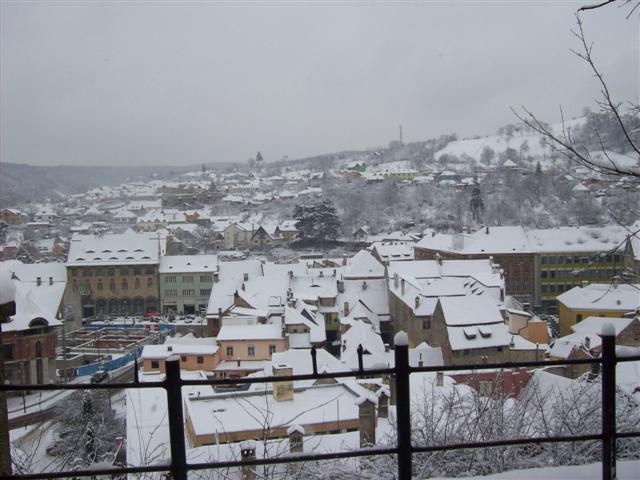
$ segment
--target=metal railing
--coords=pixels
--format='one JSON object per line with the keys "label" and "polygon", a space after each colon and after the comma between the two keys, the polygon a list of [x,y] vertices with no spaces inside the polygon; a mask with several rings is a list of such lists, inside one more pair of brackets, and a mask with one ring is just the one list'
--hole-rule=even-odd
{"label": "metal railing", "polygon": [[[69,476],[78,477],[159,472],[169,472],[174,480],[186,480],[189,471],[350,458],[368,456],[393,455],[397,457],[397,475],[400,480],[407,480],[412,478],[412,455],[418,453],[563,442],[596,441],[602,442],[602,478],[607,480],[616,479],[616,441],[623,438],[640,437],[640,431],[616,432],[616,366],[617,362],[638,361],[640,356],[617,357],[615,351],[615,335],[602,335],[602,354],[599,358],[555,361],[535,361],[425,367],[413,367],[409,365],[408,345],[396,343],[394,353],[395,363],[393,368],[364,370],[362,346],[358,348],[359,369],[354,371],[318,373],[315,348],[311,349],[312,373],[287,376],[200,380],[182,379],[180,375],[180,357],[176,355],[166,360],[166,378],[160,382],[139,382],[136,364],[134,383],[34,385],[0,385],[0,391],[41,390],[57,390],[165,388],[167,396],[171,458],[170,463],[142,466],[40,473],[8,476],[12,479],[46,479],[63,478]],[[337,452],[287,455],[273,458],[195,463],[188,463],[186,457],[182,391],[182,386],[199,386],[230,385],[354,377],[358,378],[369,377],[378,375],[393,375],[395,379],[396,423],[397,445],[384,448],[376,447]],[[601,396],[602,427],[600,433],[566,436],[529,437],[491,441],[462,443],[432,446],[415,446],[411,442],[410,377],[411,373],[479,370],[484,369],[508,369],[600,364],[602,381]]]}

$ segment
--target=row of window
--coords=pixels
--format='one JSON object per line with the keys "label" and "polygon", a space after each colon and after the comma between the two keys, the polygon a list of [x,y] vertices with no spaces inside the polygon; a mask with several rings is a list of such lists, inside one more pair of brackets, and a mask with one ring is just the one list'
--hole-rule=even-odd
{"label": "row of window", "polygon": [[586,264],[592,261],[599,262],[604,261],[608,263],[614,262],[616,263],[620,263],[622,259],[621,254],[608,254],[604,257],[600,257],[597,255],[568,255],[546,256],[541,256],[541,265],[552,266],[558,264],[568,264],[572,263],[577,264]]}
{"label": "row of window", "polygon": [[[129,287],[129,282],[125,279],[123,279],[121,284],[120,289],[126,291]],[[97,291],[103,291],[105,287],[101,279],[99,279],[96,285]],[[116,286],[115,282],[112,278],[108,285],[108,289],[111,291],[116,291]],[[134,281],[133,288],[137,290],[141,288],[141,281],[138,277]],[[83,286],[82,290],[86,292],[91,292],[91,286],[89,282],[85,282]],[[148,277],[147,282],[147,288],[152,287],[154,282],[153,281],[153,277]],[[76,281],[74,279],[73,286],[73,290],[74,292],[78,290],[78,286]]]}
{"label": "row of window", "polygon": [[[214,278],[210,275],[200,275],[198,280],[202,283],[212,283]],[[183,283],[194,283],[195,276],[191,275],[182,275],[181,279]],[[164,283],[176,283],[178,276],[176,275],[169,275],[164,277]]]}
{"label": "row of window", "polygon": [[541,272],[541,279],[570,279],[582,277],[601,278],[611,278],[618,272],[614,269],[589,269],[587,270],[581,270],[575,274],[573,270],[544,271]]}
{"label": "row of window", "polygon": [[[226,354],[227,358],[230,358],[234,356],[234,347],[230,346],[226,347]],[[248,345],[247,348],[247,355],[250,356],[255,356],[255,346],[253,345]],[[269,354],[271,355],[275,353],[276,353],[276,345],[269,345]]]}
{"label": "row of window", "polygon": [[542,285],[541,290],[542,294],[549,294],[562,293],[571,289],[576,285],[569,284],[560,284],[556,285],[552,284],[550,285]]}
{"label": "row of window", "polygon": [[[90,277],[94,276],[98,277],[107,276],[115,276],[117,268],[113,267],[112,268],[80,269],[82,273],[81,277]],[[140,267],[126,268],[119,268],[119,273],[121,276],[136,275],[155,275],[156,273],[155,268],[144,268]],[[71,274],[74,278],[78,276],[79,269],[71,269]]]}
{"label": "row of window", "polygon": [[[178,297],[178,290],[174,289],[168,289],[164,291],[166,297]],[[195,296],[195,289],[182,289],[182,296]],[[211,292],[211,289],[199,289],[199,296],[209,296]]]}

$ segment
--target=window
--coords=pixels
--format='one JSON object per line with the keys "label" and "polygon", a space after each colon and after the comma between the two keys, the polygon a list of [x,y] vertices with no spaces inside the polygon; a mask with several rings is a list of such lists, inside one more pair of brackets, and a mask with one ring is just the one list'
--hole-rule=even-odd
{"label": "window", "polygon": [[111,268],[110,267],[107,271],[107,276],[111,276],[111,277],[115,275],[115,269]]}
{"label": "window", "polygon": [[128,284],[126,280],[125,279],[122,283],[122,290],[128,290]]}
{"label": "window", "polygon": [[141,275],[142,273],[142,269],[138,267],[134,268],[133,271],[134,275]]}
{"label": "window", "polygon": [[92,276],[92,272],[90,270],[86,269],[84,269],[82,273],[83,278],[84,277],[88,277]]}
{"label": "window", "polygon": [[194,296],[194,289],[183,289],[182,291],[182,295],[185,296]]}
{"label": "window", "polygon": [[148,277],[147,282],[147,287],[151,287],[153,284],[153,277]]}
{"label": "window", "polygon": [[431,329],[431,320],[423,320],[423,329],[428,330],[426,329]]}
{"label": "window", "polygon": [[548,272],[546,271],[542,271],[541,273],[541,277],[542,279],[546,279],[548,274]]}
{"label": "window", "polygon": [[461,352],[466,356],[470,354],[468,353],[470,353],[468,349],[465,349]]}
{"label": "window", "polygon": [[205,283],[212,283],[213,280],[211,275],[201,275],[200,278],[200,282]]}
{"label": "window", "polygon": [[2,347],[2,351],[4,359],[4,360],[11,361],[9,360],[14,360],[14,345],[12,344],[3,344]]}
{"label": "window", "polygon": [[270,355],[274,353],[276,353],[276,345],[269,345],[269,353]]}
{"label": "window", "polygon": [[204,360],[203,356],[197,356],[196,358],[197,364],[204,364]]}
{"label": "window", "polygon": [[549,274],[551,279],[555,279],[556,277],[556,272],[554,271],[550,271]]}
{"label": "window", "polygon": [[177,290],[173,289],[167,289],[169,290],[165,290],[165,296],[170,297],[176,297],[177,295]]}
{"label": "window", "polygon": [[152,360],[151,363],[151,369],[158,369],[160,368],[159,361],[157,360]]}
{"label": "window", "polygon": [[185,283],[193,283],[194,281],[194,276],[192,275],[188,275],[186,276],[182,276],[182,281]]}
{"label": "window", "polygon": [[120,275],[125,276],[127,276],[129,274],[129,270],[126,268],[121,268],[120,271]]}
{"label": "window", "polygon": [[181,356],[181,362],[185,362],[187,361],[187,357],[185,356]]}
{"label": "window", "polygon": [[234,353],[233,347],[230,346],[226,348],[226,356],[229,357],[233,357]]}
{"label": "window", "polygon": [[577,314],[576,317],[576,323],[578,323],[582,321],[583,317],[583,315],[581,314]]}
{"label": "window", "polygon": [[200,296],[206,296],[210,295],[211,291],[211,289],[200,289]]}
{"label": "window", "polygon": [[491,381],[480,381],[479,384],[479,391],[480,395],[485,396],[491,396],[492,392],[492,388],[493,386]]}
{"label": "window", "polygon": [[146,274],[149,275],[153,275],[155,273],[153,268],[146,268],[145,271]]}
{"label": "window", "polygon": [[97,285],[97,287],[98,291],[102,291],[103,289],[103,284],[100,280]]}
{"label": "window", "polygon": [[255,347],[253,345],[249,345],[251,346],[248,346],[248,356],[255,356]]}
{"label": "window", "polygon": [[543,265],[548,263],[548,259],[547,256],[542,256],[541,258],[541,262]]}
{"label": "window", "polygon": [[71,273],[73,277],[77,277],[77,273],[78,273],[77,269],[73,269],[72,268]]}
{"label": "window", "polygon": [[109,290],[113,292],[114,290],[115,292],[115,283],[112,278],[112,280],[110,282],[109,286]]}
{"label": "window", "polygon": [[170,275],[172,276],[165,276],[164,279],[165,283],[176,283],[176,279],[177,280],[175,275]]}
{"label": "window", "polygon": [[134,286],[137,289],[141,288],[140,287],[140,280],[137,276],[135,279]]}

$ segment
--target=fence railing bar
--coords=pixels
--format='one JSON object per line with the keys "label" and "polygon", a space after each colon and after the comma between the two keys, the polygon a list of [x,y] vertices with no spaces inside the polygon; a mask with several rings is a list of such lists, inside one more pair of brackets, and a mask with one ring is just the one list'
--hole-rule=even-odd
{"label": "fence railing bar", "polygon": [[414,453],[423,453],[443,451],[481,448],[485,448],[507,446],[514,446],[530,444],[553,443],[574,442],[602,440],[602,434],[591,434],[590,435],[568,436],[546,437],[519,438],[515,439],[475,442],[442,445],[426,446],[413,446]]}
{"label": "fence railing bar", "polygon": [[408,342],[405,334],[401,335],[402,332],[397,334],[394,339],[395,348],[394,355],[396,373],[395,374],[396,402],[396,419],[398,454],[398,476],[399,480],[410,480],[412,476],[412,453],[411,430],[410,395],[410,374],[408,350]]}
{"label": "fence railing bar", "polygon": [[617,439],[626,438],[640,437],[640,431],[634,431],[630,432],[615,432],[615,435],[614,435]]}
{"label": "fence railing bar", "polygon": [[[266,377],[251,377],[201,380],[185,379],[180,380],[182,386],[228,385],[277,382],[285,379],[294,381],[335,378],[356,377],[375,375],[387,375],[395,373],[395,368],[386,368],[384,369],[366,369],[362,372],[356,371],[347,371],[311,374],[302,374],[283,377],[270,376]],[[602,364],[602,359],[584,359],[549,361],[515,362],[483,364],[439,366],[419,367],[409,367],[411,373],[481,370],[486,369],[511,369],[531,367],[546,367],[587,364]],[[141,388],[163,388],[164,382],[138,382],[98,384],[24,384],[20,385],[10,384],[0,384],[0,391],[45,390],[106,389]],[[615,362],[638,361],[640,357],[618,357]]]}
{"label": "fence railing bar", "polygon": [[211,468],[224,468],[239,467],[249,465],[263,465],[289,463],[336,459],[353,458],[367,456],[394,455],[398,454],[398,448],[364,448],[358,450],[338,452],[301,455],[289,455],[285,456],[251,460],[203,463],[190,463],[186,466],[188,470],[199,470]]}
{"label": "fence railing bar", "polygon": [[[616,439],[615,435],[616,429],[616,365],[615,342],[615,331],[613,325],[609,324],[604,326],[611,327],[609,334],[602,335],[602,373],[601,377],[602,441],[602,479],[616,479]],[[603,327],[603,334],[605,330]]]}
{"label": "fence railing bar", "polygon": [[169,429],[171,458],[171,464],[172,480],[187,480],[185,439],[184,432],[183,400],[182,393],[180,371],[180,356],[176,355],[172,355],[165,360],[166,377],[165,384],[167,399]]}

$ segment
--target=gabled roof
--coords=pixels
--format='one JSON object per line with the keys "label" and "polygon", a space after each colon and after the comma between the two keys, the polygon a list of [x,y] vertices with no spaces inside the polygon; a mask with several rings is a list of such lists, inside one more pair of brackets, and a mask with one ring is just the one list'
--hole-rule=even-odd
{"label": "gabled roof", "polygon": [[490,324],[504,324],[504,321],[495,302],[492,298],[484,296],[458,296],[456,297],[442,297],[438,300],[441,306],[444,318],[447,326],[466,326]]}
{"label": "gabled roof", "polygon": [[345,279],[374,278],[384,278],[385,274],[385,267],[369,252],[365,250],[362,250],[349,260],[347,267],[344,269],[343,278]]}
{"label": "gabled roof", "polygon": [[633,311],[640,307],[640,284],[633,285],[621,284],[591,284],[583,287],[575,287],[558,296],[557,300],[569,308],[600,311]]}

